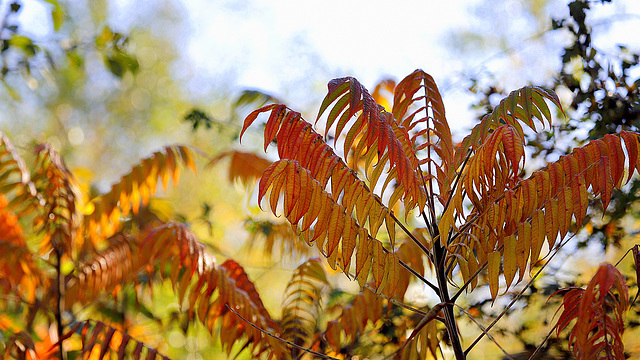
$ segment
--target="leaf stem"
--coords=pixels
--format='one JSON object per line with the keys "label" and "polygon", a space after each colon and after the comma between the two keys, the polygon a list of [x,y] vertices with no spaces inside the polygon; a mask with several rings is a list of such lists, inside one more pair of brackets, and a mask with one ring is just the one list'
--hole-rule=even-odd
{"label": "leaf stem", "polygon": [[227,304],[224,305],[232,312],[239,317],[248,324],[254,328],[267,335],[272,337],[293,347],[312,354],[319,357],[327,359],[338,360],[339,359],[311,350],[291,342],[275,335],[255,325],[251,322],[246,319],[238,313]]}
{"label": "leaf stem", "polygon": [[[64,334],[64,326],[62,322],[62,312],[64,309],[64,304],[65,282],[64,275],[62,272],[62,257],[63,251],[59,247],[61,246],[55,246],[56,262],[55,267],[57,279],[57,299],[54,311],[55,321],[56,321],[57,335],[58,340],[62,339]],[[63,348],[62,342],[58,348],[58,355],[60,360],[66,359],[66,355]]]}
{"label": "leaf stem", "polygon": [[390,215],[392,218],[400,227],[415,244],[427,255],[431,254],[430,253],[430,252],[422,242],[413,235],[404,225],[400,220],[396,218],[392,211],[391,213],[390,211]]}
{"label": "leaf stem", "polygon": [[[418,273],[402,260],[398,259],[399,264],[413,275],[415,276],[431,288],[439,295],[440,291],[437,286],[432,283]],[[388,253],[392,252],[383,246],[382,248],[384,252]]]}
{"label": "leaf stem", "polygon": [[456,175],[456,177],[454,181],[454,183],[450,191],[450,195],[447,200],[447,201],[444,206],[442,213],[444,214],[447,210],[450,205],[451,202],[456,190],[459,183],[459,181],[465,169],[466,165],[469,160],[472,153],[472,149],[470,148],[469,148],[466,155],[460,170]]}
{"label": "leaf stem", "polygon": [[549,332],[540,344],[535,350],[529,357],[527,360],[529,360],[536,359],[536,355],[539,353],[543,346],[547,341],[552,334],[555,329],[555,327],[552,327]]}
{"label": "leaf stem", "polygon": [[439,294],[439,290],[437,286],[432,283],[418,273],[407,264],[403,261],[399,259],[400,260],[398,260],[401,266],[402,266],[419,279],[423,282],[438,294]]}
{"label": "leaf stem", "polygon": [[[545,264],[543,264],[537,272],[523,288],[512,300],[494,320],[487,328],[487,332],[502,318],[513,305],[524,293],[542,272],[554,257],[558,254],[560,249],[570,240],[576,235],[574,234],[568,238],[561,244],[557,246],[555,251],[549,258]],[[465,350],[465,355],[481,340],[485,333],[483,333],[478,336],[470,346]]]}
{"label": "leaf stem", "polygon": [[514,360],[512,356],[504,350],[504,349],[495,339],[491,334],[487,333],[487,329],[473,318],[464,308],[459,305],[455,304],[455,306],[480,328],[483,333],[485,333],[488,338],[503,352],[508,359],[513,360]]}

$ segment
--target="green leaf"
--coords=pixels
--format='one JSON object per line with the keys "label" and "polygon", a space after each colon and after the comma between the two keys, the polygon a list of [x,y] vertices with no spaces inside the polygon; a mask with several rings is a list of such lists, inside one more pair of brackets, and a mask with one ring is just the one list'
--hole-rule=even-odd
{"label": "green leaf", "polygon": [[21,97],[15,89],[6,82],[4,78],[2,78],[1,81],[7,91],[14,101],[21,101]]}
{"label": "green leaf", "polygon": [[45,1],[53,6],[51,12],[51,18],[53,23],[54,31],[59,31],[61,27],[64,22],[64,10],[61,4],[56,0],[45,0]]}
{"label": "green leaf", "polygon": [[120,78],[124,75],[125,70],[122,65],[115,57],[106,55],[105,58],[105,62],[107,66],[111,73]]}
{"label": "green leaf", "polygon": [[36,48],[33,44],[32,40],[28,37],[21,35],[15,35],[9,40],[9,44],[22,50],[26,55],[31,56],[35,55]]}

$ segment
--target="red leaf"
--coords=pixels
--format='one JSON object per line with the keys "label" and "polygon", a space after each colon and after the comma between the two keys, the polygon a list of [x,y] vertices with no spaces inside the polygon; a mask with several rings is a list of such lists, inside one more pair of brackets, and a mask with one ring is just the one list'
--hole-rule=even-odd
{"label": "red leaf", "polygon": [[621,141],[620,137],[616,135],[606,134],[602,139],[605,144],[607,145],[609,152],[611,169],[612,173],[611,174],[614,188],[620,188],[622,180],[624,174],[624,170],[625,156],[622,148]]}
{"label": "red leaf", "polygon": [[569,340],[573,353],[578,360],[600,358],[602,352],[607,359],[624,359],[624,345],[622,341],[622,334],[624,330],[624,313],[627,309],[629,297],[625,279],[623,275],[611,264],[603,263],[589,283],[586,290],[572,287],[565,295],[563,301],[563,311],[556,325],[556,333],[559,334],[574,319],[578,319],[570,333]]}
{"label": "red leaf", "polygon": [[125,356],[126,347],[131,338],[130,334],[124,333],[122,337],[122,339],[118,349],[118,360],[122,360],[126,357]]}
{"label": "red leaf", "polygon": [[115,328],[109,327],[109,329],[105,336],[102,340],[101,344],[101,348],[99,356],[99,359],[102,360],[103,358],[106,354],[109,349],[110,342],[116,330]]}
{"label": "red leaf", "polygon": [[628,161],[628,176],[626,181],[628,182],[634,172],[634,169],[640,172],[640,159],[638,156],[638,134],[625,131],[622,131],[620,134],[624,140],[627,151]]}
{"label": "red leaf", "polygon": [[[240,136],[240,142],[242,138],[242,137],[244,133],[248,128],[255,120],[260,113],[270,111],[278,106],[280,106],[276,104],[272,104],[261,108],[254,111],[246,117],[243,126]],[[272,138],[268,141],[270,142]]]}

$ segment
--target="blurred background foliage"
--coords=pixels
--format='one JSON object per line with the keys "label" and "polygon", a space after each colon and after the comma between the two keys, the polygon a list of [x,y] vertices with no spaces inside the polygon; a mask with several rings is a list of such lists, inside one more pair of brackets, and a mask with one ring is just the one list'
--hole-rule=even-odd
{"label": "blurred background foliage", "polygon": [[[237,145],[237,135],[244,115],[266,102],[280,102],[279,96],[257,89],[239,89],[225,79],[208,79],[193,71],[184,45],[190,33],[182,3],[176,0],[157,1],[151,6],[137,6],[127,21],[118,21],[112,1],[0,1],[1,50],[0,127],[29,161],[34,157],[25,151],[34,142],[49,142],[60,152],[79,179],[96,194],[105,190],[141,158],[165,144],[182,143],[197,147],[204,154],[199,165]],[[590,17],[592,7],[618,8],[617,1],[571,1],[567,17],[558,17],[558,8],[567,9],[567,1],[481,0],[470,6],[468,29],[452,30],[445,40],[449,56],[461,60],[446,79],[437,79],[446,98],[462,97],[470,102],[470,111],[462,110],[470,118],[486,114],[510,90],[530,82],[554,89],[560,97],[568,117],[561,116],[552,131],[558,141],[551,143],[549,133],[530,134],[528,165],[534,170],[538,159],[554,160],[590,139],[621,130],[637,131],[640,124],[639,75],[638,66],[640,49],[616,43],[604,49],[593,44],[600,31],[629,19],[612,14],[595,22]],[[239,181],[228,183],[225,166],[211,166],[197,177],[186,175],[178,188],[168,192],[166,200],[155,200],[151,206],[166,217],[187,222],[220,261],[231,256],[245,267],[271,313],[279,313],[282,293],[294,268],[312,252],[294,251],[298,256],[282,257],[290,251],[278,250],[279,236],[290,236],[278,229],[281,220],[266,217],[256,208],[254,188]],[[551,274],[536,281],[503,324],[499,325],[495,336],[511,353],[526,352],[546,334],[557,303],[545,301],[560,287],[583,284],[598,264],[588,261],[594,253],[615,263],[637,240],[638,205],[628,206],[639,197],[640,181],[634,180],[626,189],[613,195],[612,210],[604,216],[596,210],[586,219],[594,222],[578,235],[575,248],[567,248],[548,270]],[[131,334],[175,358],[200,359],[226,358],[215,341],[198,325],[189,327],[170,289],[160,288],[140,302],[131,289],[100,305],[94,317],[123,322]],[[389,313],[379,337],[356,346],[383,347],[385,341],[397,341],[396,323],[407,314]],[[34,35],[25,29],[25,18],[21,16],[27,7],[45,8],[48,16],[44,32]],[[467,299],[467,310],[481,323],[494,313],[484,293]],[[345,75],[327,67],[318,60],[319,74],[305,74],[312,85]],[[632,330],[625,334],[629,349],[640,350],[636,328],[640,308],[636,304],[630,313]],[[344,296],[344,292],[357,292],[357,286],[339,277],[332,282],[342,288],[330,294],[330,302]],[[493,343],[485,340],[477,351],[489,360],[503,357]],[[545,353],[564,359],[566,346],[559,340],[551,340]],[[631,259],[624,260],[619,267],[629,276],[631,288],[637,291]],[[324,88],[303,89],[312,104],[321,98]],[[479,331],[471,321],[462,329],[464,338],[474,338]],[[419,303],[430,303],[418,286],[408,293]],[[258,136],[246,136],[245,149],[258,150]],[[197,92],[191,86],[205,81],[218,82]],[[263,256],[261,243],[267,241],[272,256]]]}
{"label": "blurred background foliage", "polygon": [[[602,41],[603,33],[620,22],[628,21],[630,17],[613,13],[594,20],[593,8],[620,6],[614,1],[570,1],[568,5],[568,17],[547,16],[545,21],[534,21],[537,30],[532,33],[531,41],[539,43],[551,34],[559,35],[563,45],[550,51],[557,51],[556,65],[549,70],[545,62],[522,66],[541,78],[530,81],[538,84],[543,81],[560,96],[565,114],[558,114],[558,122],[550,129],[537,133],[528,133],[528,174],[537,169],[538,164],[555,160],[587,142],[621,130],[638,131],[640,123],[640,99],[638,91],[640,84],[640,49],[631,47],[615,38]],[[621,191],[616,191],[607,212],[603,214],[601,202],[591,199],[589,215],[583,220],[585,227],[548,267],[543,276],[526,292],[503,325],[495,331],[523,347],[522,359],[528,358],[540,338],[547,335],[544,329],[555,320],[549,310],[556,308],[558,299],[552,298],[546,303],[547,298],[561,288],[583,284],[601,261],[619,262],[619,268],[627,278],[633,297],[638,290],[636,271],[630,256],[624,257],[629,249],[638,243],[639,217],[638,204],[640,181],[636,178]],[[479,119],[510,91],[499,74],[487,70],[485,74],[472,74],[469,78],[469,90],[476,98],[473,108]],[[640,306],[635,302],[628,313],[628,327],[624,338],[627,351],[637,356],[640,346],[638,331]],[[552,336],[544,352],[555,358],[571,358],[562,348],[567,345]],[[530,45],[522,44],[514,47],[507,45],[503,51],[513,60],[523,58],[524,51],[513,51]],[[482,314],[489,308],[486,299],[473,299],[470,307]],[[538,13],[540,2],[530,2],[532,15]],[[501,41],[492,40],[495,45],[509,43],[507,37]],[[471,37],[473,42],[488,40]]]}

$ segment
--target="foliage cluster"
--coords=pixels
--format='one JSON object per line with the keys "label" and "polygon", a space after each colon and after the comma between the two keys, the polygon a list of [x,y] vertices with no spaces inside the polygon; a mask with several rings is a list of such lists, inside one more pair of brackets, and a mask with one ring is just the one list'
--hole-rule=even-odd
{"label": "foliage cluster", "polygon": [[[453,140],[439,88],[430,74],[418,69],[397,83],[386,79],[371,92],[352,77],[333,79],[313,124],[275,98],[255,91],[245,92],[235,105],[262,104],[244,119],[240,138],[260,124],[266,150],[275,148],[278,160],[272,161],[251,152],[229,150],[205,159],[192,146],[170,145],[140,161],[105,192],[97,194],[79,180],[51,144],[39,144],[32,148],[33,167],[29,168],[8,137],[0,133],[0,332],[4,359],[77,358],[167,358],[142,317],[167,327],[148,305],[158,289],[168,283],[181,309],[169,326],[201,327],[214,336],[226,352],[266,358],[347,358],[357,356],[416,359],[472,356],[478,342],[486,337],[510,358],[520,357],[503,348],[497,323],[504,317],[515,317],[522,307],[534,303],[538,282],[555,256],[574,244],[589,244],[582,227],[601,228],[605,239],[612,235],[628,238],[622,225],[626,208],[635,206],[640,168],[640,135],[636,132],[638,81],[629,80],[629,70],[638,64],[638,55],[620,56],[620,73],[605,70],[590,43],[584,17],[590,3],[577,0],[570,5],[571,19],[553,21],[557,29],[567,28],[576,38],[563,57],[565,67],[578,59],[585,64],[582,75],[562,71],[554,88],[566,87],[576,95],[568,110],[571,116],[588,103],[588,122],[567,122],[555,129],[550,103],[564,113],[555,91],[530,85],[508,94],[485,114],[460,143]],[[167,193],[169,183],[177,184],[184,170],[194,172],[204,159],[212,166],[229,159],[229,178],[257,188],[258,202],[286,221],[271,217],[247,220],[252,243],[263,242],[266,256],[295,255],[303,259],[287,283],[280,316],[272,316],[243,266],[231,258],[220,264],[186,221],[168,218],[153,206],[157,193]],[[602,263],[583,289],[577,284],[558,290],[559,282],[545,288],[544,296],[557,309],[555,322],[525,356],[570,354],[580,359],[622,359],[638,351],[624,346],[624,331],[635,327],[628,311],[639,312],[628,292],[638,289],[640,246],[628,246],[637,272],[629,276],[610,263]],[[137,69],[135,57],[127,55],[125,38],[109,30],[95,42],[105,50],[105,65],[117,78]],[[584,123],[592,125],[590,142],[577,141],[571,150],[548,147],[553,134],[573,133]],[[185,116],[195,130],[217,123],[204,112],[196,109]],[[525,166],[527,146],[541,160],[553,153],[560,155],[535,171]],[[335,284],[340,272],[358,283],[360,291],[352,295]],[[24,59],[17,61],[27,73],[39,49],[22,44]],[[481,330],[470,339],[462,337],[465,322],[471,322]],[[10,27],[7,49],[17,50],[18,29]],[[420,303],[409,290],[422,287],[430,301]],[[52,13],[55,27],[62,26],[55,5]],[[608,208],[613,208],[599,226],[596,219]],[[486,105],[496,88],[484,92]],[[16,2],[9,14],[20,11]]]}

